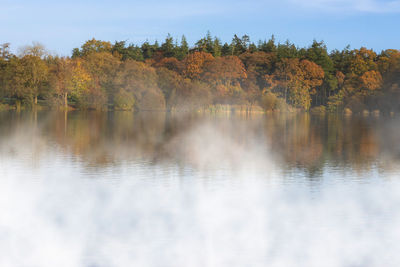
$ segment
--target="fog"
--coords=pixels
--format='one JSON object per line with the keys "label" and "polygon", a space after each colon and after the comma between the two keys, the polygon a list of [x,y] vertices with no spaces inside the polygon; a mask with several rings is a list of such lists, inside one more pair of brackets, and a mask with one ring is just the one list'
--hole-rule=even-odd
{"label": "fog", "polygon": [[[169,119],[164,116],[154,118],[125,115],[122,120],[117,114],[79,116],[38,115],[14,117],[10,120],[1,119],[0,164],[0,266],[275,266],[398,266],[400,262],[400,209],[400,184],[398,180],[395,147],[384,143],[397,140],[395,121],[377,128],[378,124],[355,119],[344,123],[337,135],[344,136],[342,143],[337,136],[334,149],[332,142],[324,143],[308,118],[234,118],[230,117],[193,119],[180,117]],[[346,151],[330,155],[328,151],[338,151],[338,147]],[[277,125],[285,124],[285,133]],[[391,162],[382,165],[381,158]],[[349,125],[358,125],[356,132]],[[359,143],[364,145],[352,150]],[[87,133],[83,125],[89,125]],[[110,129],[109,120],[115,127]]]}

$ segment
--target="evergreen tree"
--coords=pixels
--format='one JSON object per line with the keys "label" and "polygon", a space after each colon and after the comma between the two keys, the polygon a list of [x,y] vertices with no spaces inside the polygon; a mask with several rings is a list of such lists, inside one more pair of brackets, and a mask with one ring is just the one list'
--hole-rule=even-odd
{"label": "evergreen tree", "polygon": [[247,51],[249,41],[250,41],[248,36],[246,35],[245,35],[241,38],[240,38],[235,34],[232,40],[232,54],[237,56]]}
{"label": "evergreen tree", "polygon": [[258,47],[260,51],[266,52],[269,53],[273,53],[277,52],[277,48],[275,44],[275,38],[273,34],[270,39],[269,39],[267,43],[266,41],[260,42],[259,47]]}
{"label": "evergreen tree", "polygon": [[189,49],[187,41],[185,35],[182,35],[181,42],[180,46],[179,47],[177,55],[177,59],[182,60],[184,58],[185,58],[189,51]]}
{"label": "evergreen tree", "polygon": [[212,38],[211,35],[210,31],[208,31],[206,36],[205,38],[206,52],[211,53],[213,53],[214,47],[214,43]]}
{"label": "evergreen tree", "polygon": [[224,56],[232,55],[232,46],[227,44],[228,43],[224,43],[224,44],[221,49],[221,55]]}
{"label": "evergreen tree", "polygon": [[161,46],[161,50],[162,52],[164,57],[173,57],[175,54],[175,48],[173,38],[169,33],[166,38],[164,43]]}
{"label": "evergreen tree", "polygon": [[213,44],[212,53],[214,57],[220,57],[222,53],[222,49],[220,40],[216,37],[215,38],[213,42]]}

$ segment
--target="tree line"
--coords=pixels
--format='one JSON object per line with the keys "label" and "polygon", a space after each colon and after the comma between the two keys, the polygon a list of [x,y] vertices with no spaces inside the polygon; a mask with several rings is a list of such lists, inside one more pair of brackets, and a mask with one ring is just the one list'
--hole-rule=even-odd
{"label": "tree line", "polygon": [[48,54],[43,46],[37,43],[21,48],[17,55],[10,52],[10,44],[6,43],[0,46],[0,95],[3,106],[22,107],[34,107],[39,104],[56,107],[87,109],[144,110],[188,110],[204,108],[219,104],[259,106],[266,110],[286,110],[295,109],[339,112],[346,108],[356,113],[365,110],[379,110],[383,112],[395,112],[400,110],[400,51],[395,49],[384,50],[379,53],[367,48],[353,49],[347,47],[341,50],[328,51],[324,42],[313,41],[310,46],[301,48],[290,42],[277,43],[273,36],[268,40],[260,41],[256,44],[246,35],[239,37],[235,35],[230,43],[222,43],[219,39],[208,34],[190,47],[184,35],[179,42],[169,35],[161,44],[145,42],[140,46],[122,41],[111,42],[92,39],[87,41],[79,48],[73,49],[71,57],[61,57]]}

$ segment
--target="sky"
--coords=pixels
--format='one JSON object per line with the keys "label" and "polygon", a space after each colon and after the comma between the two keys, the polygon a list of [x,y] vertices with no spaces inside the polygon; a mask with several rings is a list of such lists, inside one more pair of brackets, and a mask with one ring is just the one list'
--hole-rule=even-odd
{"label": "sky", "polygon": [[253,42],[270,38],[273,33],[277,41],[283,42],[289,40],[301,47],[309,46],[314,39],[325,41],[329,49],[341,49],[348,45],[355,49],[364,46],[379,51],[390,48],[400,49],[399,27],[400,23],[400,0],[245,0],[205,0],[201,1],[183,0],[164,1],[160,0],[133,1],[123,0],[106,1],[102,0],[71,0],[67,1],[41,0],[34,1],[24,0],[0,0],[0,43],[10,42],[13,51],[17,51],[18,47],[36,42],[42,43],[52,53],[65,56],[70,55],[73,48],[81,46],[86,40],[94,38],[111,42],[125,40],[129,43],[140,44],[147,40],[151,42],[157,40],[162,42],[169,32],[173,37],[180,39],[184,33],[191,45],[210,31],[212,35],[220,37],[223,42],[230,42],[234,34],[241,36],[247,33]]}

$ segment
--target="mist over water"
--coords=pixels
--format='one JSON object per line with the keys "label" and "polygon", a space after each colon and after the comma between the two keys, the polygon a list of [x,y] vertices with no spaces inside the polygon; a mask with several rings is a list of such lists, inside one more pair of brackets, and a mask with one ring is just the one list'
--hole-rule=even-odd
{"label": "mist over water", "polygon": [[107,113],[84,112],[56,113],[11,113],[0,113],[0,266],[265,266],[399,266],[400,205],[398,118],[390,118],[293,115],[179,115],[160,113],[137,114],[121,112]]}

